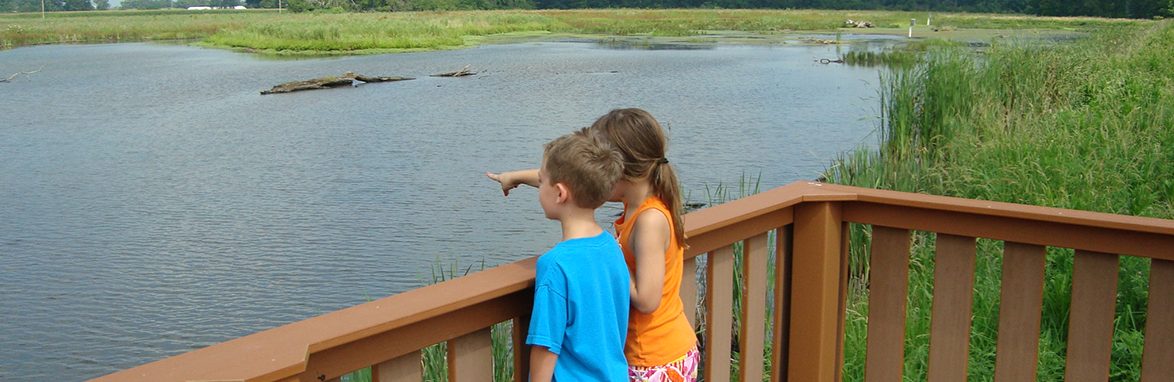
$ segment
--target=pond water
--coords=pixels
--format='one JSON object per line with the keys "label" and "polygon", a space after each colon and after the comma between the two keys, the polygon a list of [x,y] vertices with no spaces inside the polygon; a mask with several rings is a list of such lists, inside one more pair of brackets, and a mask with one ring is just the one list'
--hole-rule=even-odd
{"label": "pond water", "polygon": [[[838,47],[817,45],[651,47],[646,49],[586,42],[531,42],[438,52],[279,61],[220,50],[153,44],[128,44],[26,47],[0,52],[0,73],[44,69],[0,85],[0,373],[0,380],[75,380],[86,379],[428,284],[437,265],[459,274],[540,254],[559,238],[558,225],[544,219],[533,189],[521,189],[505,199],[484,172],[537,166],[543,142],[589,123],[614,107],[645,107],[670,129],[670,155],[690,200],[704,202],[718,185],[737,188],[743,175],[758,179],[762,190],[817,176],[841,152],[876,142],[878,69],[819,64],[815,60],[836,56]],[[258,92],[281,82],[345,73],[417,77],[417,80],[261,97]],[[462,78],[428,77],[466,65],[480,74]],[[608,221],[619,209],[612,205],[599,214]]]}

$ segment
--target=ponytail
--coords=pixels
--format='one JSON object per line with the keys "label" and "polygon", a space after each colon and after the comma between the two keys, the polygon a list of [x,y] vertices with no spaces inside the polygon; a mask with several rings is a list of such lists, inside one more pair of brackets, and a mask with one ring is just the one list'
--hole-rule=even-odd
{"label": "ponytail", "polygon": [[663,159],[653,166],[650,179],[653,191],[665,204],[668,208],[671,216],[669,217],[671,221],[676,242],[683,248],[689,248],[686,243],[685,228],[683,224],[683,204],[678,179],[672,166],[668,163],[667,159]]}
{"label": "ponytail", "polygon": [[686,248],[683,221],[683,203],[677,176],[665,156],[667,149],[667,138],[663,128],[648,112],[638,108],[614,109],[597,119],[588,129],[599,135],[622,155],[624,162],[623,179],[638,179],[648,177],[653,193],[664,202],[669,211],[675,239],[682,248]]}

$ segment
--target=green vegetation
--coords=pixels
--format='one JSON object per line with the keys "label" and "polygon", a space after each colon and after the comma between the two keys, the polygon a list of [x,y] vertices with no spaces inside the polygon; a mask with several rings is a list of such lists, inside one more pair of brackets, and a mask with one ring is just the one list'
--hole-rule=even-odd
{"label": "green vegetation", "polygon": [[[790,9],[855,9],[948,12],[993,12],[1029,14],[1047,16],[1089,16],[1123,18],[1148,18],[1174,15],[1174,0],[1138,0],[1124,1],[1102,0],[1084,0],[1077,2],[1058,0],[963,0],[941,1],[911,0],[502,0],[498,1],[470,0],[288,0],[281,2],[273,0],[123,0],[120,6],[125,9],[184,8],[194,6],[230,7],[245,4],[249,9],[283,7],[296,11],[320,10],[357,11],[479,10],[502,9],[661,8]],[[0,0],[0,12],[36,12],[44,6],[47,11],[109,9],[109,0]]]}
{"label": "green vegetation", "polygon": [[[1083,41],[1047,46],[997,42],[982,57],[960,48],[931,48],[917,66],[894,69],[882,85],[883,111],[880,151],[862,150],[845,155],[828,170],[827,178],[836,183],[887,189],[1133,215],[1174,218],[1174,123],[1174,62],[1168,59],[1174,47],[1174,21],[1129,28],[1104,30]],[[1138,380],[1148,280],[1148,259],[1122,257],[1112,358],[1112,380]],[[1002,243],[980,239],[971,342],[969,377],[980,380],[994,374]],[[1039,380],[1063,379],[1073,251],[1049,248],[1040,343]],[[916,233],[911,264],[905,365],[906,379],[925,379],[932,284],[934,234]],[[845,380],[862,380],[867,312],[867,229],[853,226],[852,279],[847,326]]]}
{"label": "green vegetation", "polygon": [[[757,10],[648,10],[612,9],[594,10],[415,12],[376,13],[279,13],[272,11],[192,11],[180,10],[75,12],[50,14],[43,21],[38,14],[0,14],[0,48],[39,44],[113,42],[170,40],[201,40],[203,45],[279,55],[344,55],[382,53],[412,50],[460,48],[491,39],[547,35],[670,36],[698,36],[730,31],[771,37],[776,42],[787,38],[786,31],[836,31],[846,19],[869,20],[881,28],[853,29],[851,33],[904,33],[910,18],[921,17],[922,13],[879,11]],[[1090,31],[1123,28],[1153,22],[1080,18],[1040,18],[1004,15],[942,14],[934,17],[935,23],[957,30],[1027,28],[1034,30]],[[920,25],[916,33],[935,33]]]}

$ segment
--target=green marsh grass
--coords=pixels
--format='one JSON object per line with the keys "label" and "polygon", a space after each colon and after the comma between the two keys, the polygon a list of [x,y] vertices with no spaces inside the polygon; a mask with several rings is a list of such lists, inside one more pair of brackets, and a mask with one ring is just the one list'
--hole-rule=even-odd
{"label": "green marsh grass", "polygon": [[[951,46],[928,50],[916,66],[893,69],[884,79],[881,91],[883,117],[879,151],[860,150],[845,154],[828,169],[826,177],[833,182],[868,187],[1133,215],[1174,218],[1174,128],[1174,65],[1168,57],[1174,49],[1174,22],[1166,22],[1104,29],[1083,40],[1065,44],[1019,44],[1013,41],[995,43],[982,56]],[[1122,256],[1112,354],[1111,380],[1130,381],[1139,378],[1149,260]],[[1002,242],[979,240],[969,374],[971,379],[987,379],[993,375],[997,334]],[[1040,337],[1039,380],[1063,379],[1072,265],[1072,250],[1049,248]],[[932,283],[934,234],[916,232],[911,260],[906,345],[906,379],[924,379]],[[845,380],[863,379],[867,309],[867,228],[853,226],[850,252],[853,283],[847,322]]]}
{"label": "green marsh grass", "polygon": [[[180,10],[57,12],[42,20],[37,13],[0,14],[0,48],[53,43],[89,43],[176,40],[196,40],[207,46],[227,48],[278,55],[344,55],[459,48],[479,43],[491,36],[560,34],[564,35],[625,36],[701,36],[730,31],[756,35],[776,35],[797,31],[836,32],[846,19],[870,20],[879,25],[907,26],[910,18],[922,17],[916,12],[863,11],[670,9],[664,10],[622,9],[589,9],[585,10],[525,10],[338,13],[279,13],[269,10],[225,11],[194,11]],[[933,20],[957,28],[986,29],[1023,28],[1080,31],[1121,28],[1152,22],[1087,18],[1043,18],[1023,16],[980,14],[939,14]],[[850,31],[849,33],[896,33],[901,27]]]}

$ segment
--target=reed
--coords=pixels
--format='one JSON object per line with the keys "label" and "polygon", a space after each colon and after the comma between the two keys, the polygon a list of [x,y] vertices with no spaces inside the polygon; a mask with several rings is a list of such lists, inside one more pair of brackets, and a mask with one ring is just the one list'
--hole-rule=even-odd
{"label": "reed", "polygon": [[[868,187],[1133,215],[1174,218],[1174,150],[1174,78],[1174,63],[1164,58],[1174,47],[1174,23],[1166,21],[1154,24],[1103,30],[1080,42],[1053,45],[997,43],[982,56],[957,48],[930,49],[917,66],[892,69],[882,85],[881,145],[878,151],[859,150],[845,154],[828,169],[826,176],[832,182]],[[1144,330],[1148,260],[1122,257],[1111,369],[1111,380],[1138,380]],[[1002,243],[980,239],[974,304],[969,375],[975,379],[989,378],[994,369]],[[1072,265],[1072,250],[1049,249],[1041,330],[1039,380],[1063,379]],[[933,234],[917,233],[911,262],[909,309],[906,340],[906,379],[924,379],[933,270]],[[868,228],[853,226],[852,267],[854,286],[848,313],[845,376],[846,380],[862,380],[867,312],[866,289]]]}

